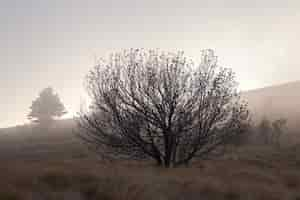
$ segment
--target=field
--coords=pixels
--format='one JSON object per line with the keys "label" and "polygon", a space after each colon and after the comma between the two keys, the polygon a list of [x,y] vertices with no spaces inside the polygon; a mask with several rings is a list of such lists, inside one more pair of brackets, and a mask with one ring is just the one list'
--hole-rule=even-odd
{"label": "field", "polygon": [[208,200],[213,199],[236,200],[241,199],[258,200],[300,200],[300,159],[299,155],[300,151],[300,145],[289,146],[278,149],[261,146],[246,146],[237,148],[220,158],[212,160],[197,160],[189,166],[172,169],[156,168],[152,162],[143,162],[123,161],[105,162],[101,160],[94,154],[88,151],[74,136],[71,128],[59,127],[37,134],[36,129],[21,127],[19,130],[4,130],[1,136],[0,157],[0,200],[137,200]]}
{"label": "field", "polygon": [[280,152],[269,151],[262,154],[245,149],[240,155],[235,154],[232,158],[194,162],[191,166],[173,169],[163,169],[157,168],[150,163],[118,162],[107,163],[93,158],[63,159],[17,160],[2,160],[0,168],[0,196],[1,200],[34,199],[60,200],[58,199],[87,200],[91,199],[108,200],[160,199],[165,200],[171,199],[178,200],[187,199],[191,200],[195,199],[267,199],[272,200],[279,199],[295,200],[300,199],[300,159],[296,159],[296,149],[284,150],[284,153]]}

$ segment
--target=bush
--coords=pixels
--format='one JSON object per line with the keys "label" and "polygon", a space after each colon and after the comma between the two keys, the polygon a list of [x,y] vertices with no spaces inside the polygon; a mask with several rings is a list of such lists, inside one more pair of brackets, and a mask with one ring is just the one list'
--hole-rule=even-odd
{"label": "bush", "polygon": [[66,174],[58,172],[52,171],[50,172],[48,172],[40,177],[39,178],[39,182],[41,182],[45,184],[51,188],[51,189],[56,190],[64,190],[71,186],[72,180]]}
{"label": "bush", "polygon": [[17,193],[12,191],[3,191],[1,192],[0,193],[0,200],[17,200],[21,199]]}

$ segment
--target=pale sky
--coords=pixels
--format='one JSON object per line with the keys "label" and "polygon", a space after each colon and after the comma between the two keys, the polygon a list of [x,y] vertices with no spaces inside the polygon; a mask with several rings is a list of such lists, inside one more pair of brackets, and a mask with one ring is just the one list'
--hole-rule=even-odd
{"label": "pale sky", "polygon": [[12,0],[0,0],[0,89],[1,93],[0,104],[0,127],[4,127],[27,123],[26,119],[31,103],[42,89],[48,86],[52,86],[60,96],[69,113],[66,117],[72,117],[79,109],[81,99],[85,98],[83,87],[83,78],[98,57],[107,57],[109,53],[126,48],[158,48],[171,51],[184,50],[187,56],[198,58],[201,50],[209,48],[214,49],[219,58],[219,65],[230,67],[236,72],[241,89],[245,90],[292,81],[300,80],[300,61],[299,56],[300,38],[300,0],[294,0],[161,0]]}

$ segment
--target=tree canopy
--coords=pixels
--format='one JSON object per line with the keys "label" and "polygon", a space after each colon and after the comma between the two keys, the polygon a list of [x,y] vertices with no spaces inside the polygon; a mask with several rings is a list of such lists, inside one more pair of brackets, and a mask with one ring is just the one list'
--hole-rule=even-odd
{"label": "tree canopy", "polygon": [[153,159],[160,165],[167,167],[186,164],[195,157],[204,157],[218,149],[218,147],[235,136],[243,132],[248,126],[248,112],[246,103],[241,101],[234,75],[231,69],[217,66],[217,58],[212,50],[203,50],[201,57],[201,62],[197,65],[185,56],[183,52],[171,53],[160,52],[156,50],[131,49],[112,54],[107,62],[104,58],[89,73],[86,78],[87,90],[92,100],[91,110],[81,112],[78,123],[81,131],[80,137],[99,152],[104,158]]}
{"label": "tree canopy", "polygon": [[53,120],[55,118],[63,116],[66,112],[65,108],[58,95],[54,93],[53,89],[50,87],[43,89],[40,93],[38,98],[32,102],[31,108],[30,106],[31,111],[28,116],[28,119],[32,121],[41,123]]}

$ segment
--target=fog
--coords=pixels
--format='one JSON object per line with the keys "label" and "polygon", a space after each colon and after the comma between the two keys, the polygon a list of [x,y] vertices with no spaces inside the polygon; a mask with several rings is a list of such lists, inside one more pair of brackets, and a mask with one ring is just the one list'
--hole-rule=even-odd
{"label": "fog", "polygon": [[299,11],[300,7],[300,2],[296,0],[284,1],[265,0],[259,1],[240,1],[234,0],[220,1],[185,1],[169,0],[161,2],[157,0],[145,1],[80,1],[68,0],[40,1],[36,0],[20,1],[14,1],[0,0],[0,44],[0,70],[1,98],[0,109],[4,114],[0,115],[0,127],[4,127],[27,123],[26,119],[31,103],[37,96],[39,91],[46,87],[51,86],[57,91],[69,112],[66,118],[72,117],[79,109],[81,101],[86,98],[83,86],[83,78],[99,57],[106,57],[112,52],[127,48],[158,48],[171,51],[184,50],[187,56],[198,59],[201,49],[213,48],[219,57],[219,64],[225,66],[233,68],[237,75],[241,90],[248,90],[297,80],[300,72],[297,48],[300,44],[298,37],[300,33],[298,23],[300,19]]}

